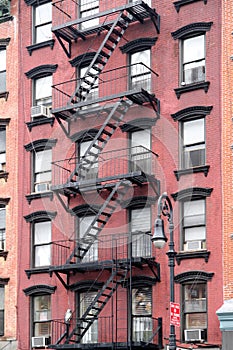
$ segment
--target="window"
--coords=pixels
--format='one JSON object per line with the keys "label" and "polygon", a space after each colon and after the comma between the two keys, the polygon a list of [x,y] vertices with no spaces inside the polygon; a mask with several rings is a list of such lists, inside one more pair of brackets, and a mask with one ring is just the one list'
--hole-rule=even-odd
{"label": "window", "polygon": [[34,222],[33,225],[33,267],[36,267],[47,266],[51,264],[51,221],[43,221],[39,222]]}
{"label": "window", "polygon": [[6,91],[6,48],[0,46],[0,93]]}
{"label": "window", "polygon": [[205,164],[205,118],[200,118],[198,119],[190,120],[182,122],[182,137],[183,147],[181,161],[182,159],[182,167],[186,169],[195,167],[200,166]]}
{"label": "window", "polygon": [[183,207],[183,246],[184,250],[198,250],[206,248],[206,229],[205,218],[206,214],[205,205],[205,199],[198,199],[200,200],[185,201],[182,203]]}
{"label": "window", "polygon": [[188,84],[200,82],[205,81],[205,35],[196,36],[182,40],[182,65],[181,80],[181,84]]}
{"label": "window", "polygon": [[0,172],[6,170],[6,130],[5,126],[0,126]]}
{"label": "window", "polygon": [[0,336],[3,336],[4,334],[4,318],[5,302],[5,287],[4,285],[0,285]]}
{"label": "window", "polygon": [[[95,14],[99,13],[99,0],[81,0],[80,3],[80,18],[82,18],[95,15]],[[86,29],[95,26],[99,24],[99,18],[97,17],[98,18],[94,18],[82,23],[81,25],[81,29]]]}
{"label": "window", "polygon": [[34,192],[40,192],[47,191],[50,189],[51,179],[51,174],[52,150],[50,149],[44,149],[46,150],[36,151],[34,153],[34,177],[33,188]]}
{"label": "window", "polygon": [[4,204],[0,204],[0,251],[6,251],[6,208]]}
{"label": "window", "polygon": [[47,337],[51,335],[51,295],[45,294],[47,295],[39,295],[32,297],[33,327],[33,336],[47,336]]}
{"label": "window", "polygon": [[131,220],[132,246],[132,256],[135,257],[150,257],[151,255],[151,209],[150,207],[146,207],[144,208],[136,208],[131,210]]}
{"label": "window", "polygon": [[[80,318],[83,319],[83,317],[82,317],[91,303],[92,303],[96,296],[97,292],[95,291],[88,291],[79,294],[79,298],[78,303],[80,306]],[[98,339],[98,320],[96,319],[91,325],[86,332],[81,340],[81,342],[85,344],[88,343],[97,343]],[[88,314],[88,318],[89,320],[85,321],[85,317],[80,327],[88,327],[88,324],[90,324],[90,319],[92,318],[90,314]],[[82,332],[84,330],[81,328]],[[94,313],[93,316],[94,318]]]}
{"label": "window", "polygon": [[[84,236],[85,238],[85,234],[88,229],[93,221],[95,217],[94,215],[89,215],[91,216],[85,216],[81,218],[79,218],[79,238],[81,241]],[[97,261],[98,259],[98,241],[96,240],[91,246],[88,251],[85,255],[82,261],[84,262],[88,262]],[[96,233],[95,229],[94,232],[90,231],[91,234],[95,235]],[[97,221],[96,224],[93,226],[97,226]]]}
{"label": "window", "polygon": [[[87,95],[86,99],[87,103],[89,101],[96,100],[98,97],[98,79],[96,79],[95,84]],[[86,67],[81,67],[79,70],[79,78],[83,78],[87,70],[88,66],[84,66]],[[82,87],[87,88],[88,90],[89,86],[87,83],[83,82],[82,83]],[[92,104],[93,107],[99,104]],[[90,77],[87,78],[90,80]],[[84,109],[84,107],[81,108]]]}
{"label": "window", "polygon": [[34,44],[36,43],[40,43],[51,39],[52,37],[51,26],[52,28],[52,9],[51,2],[49,2],[44,4],[37,6],[33,8],[34,16],[34,41],[33,39]]}
{"label": "window", "polygon": [[141,287],[139,288],[134,288],[132,291],[132,307],[133,327],[133,331],[132,338],[133,336],[133,341],[140,342],[140,341],[147,342],[149,341],[152,335],[152,287]]}
{"label": "window", "polygon": [[[95,159],[95,156],[89,156],[84,158],[87,159],[87,160],[93,162],[93,163],[89,169],[89,171],[84,170],[80,173],[85,177],[85,180],[95,179],[98,175],[98,159],[99,158]],[[79,143],[79,159],[80,163],[83,157],[84,157],[85,153],[89,147],[92,142],[92,140],[88,141],[84,141]],[[98,153],[98,150],[92,148],[92,153]]]}
{"label": "window", "polygon": [[52,103],[52,75],[50,75],[48,76],[39,78],[34,80],[34,100],[33,104],[36,105],[43,105],[48,106],[50,107]]}
{"label": "window", "polygon": [[[192,330],[196,330],[200,329],[204,331],[200,335],[197,331],[197,336],[196,340],[206,340],[207,320],[207,287],[206,283],[198,282],[193,281],[192,283],[187,283],[182,286],[183,292],[183,301],[182,305],[184,305],[183,309],[184,315],[184,336],[185,340],[189,340],[193,337]],[[201,339],[197,338],[201,335]]]}
{"label": "window", "polygon": [[133,53],[130,54],[130,70],[129,74],[130,80],[130,89],[140,89],[142,88],[148,91],[152,90],[151,89],[151,73],[150,69],[151,63],[151,53],[150,49]]}
{"label": "window", "polygon": [[10,12],[10,0],[1,0],[0,3],[0,19],[1,19],[6,16],[9,16]]}
{"label": "window", "polygon": [[131,148],[130,146],[131,153],[131,157],[130,161],[131,167],[131,171],[142,171],[147,174],[151,174],[151,150],[150,152],[151,146],[151,130],[149,129],[143,129],[145,130],[140,130],[132,132],[130,136],[131,136],[130,143],[131,141]]}

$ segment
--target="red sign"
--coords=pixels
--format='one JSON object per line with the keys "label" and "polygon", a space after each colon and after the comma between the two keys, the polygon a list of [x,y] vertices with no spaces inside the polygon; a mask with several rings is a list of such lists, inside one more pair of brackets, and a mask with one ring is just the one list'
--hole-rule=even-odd
{"label": "red sign", "polygon": [[170,302],[170,324],[172,325],[176,325],[174,326],[180,327],[180,304],[178,303]]}

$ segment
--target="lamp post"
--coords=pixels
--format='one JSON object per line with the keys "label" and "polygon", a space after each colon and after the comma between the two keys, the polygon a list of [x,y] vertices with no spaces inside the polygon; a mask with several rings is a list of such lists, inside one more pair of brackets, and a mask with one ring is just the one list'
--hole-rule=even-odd
{"label": "lamp post", "polygon": [[[158,212],[157,217],[155,221],[154,234],[152,238],[152,243],[153,241],[155,247],[160,249],[163,248],[168,239],[167,238],[164,231],[164,222],[161,216],[167,217],[169,224],[169,233],[170,237],[168,246],[170,247],[167,253],[168,257],[168,265],[170,269],[170,303],[174,302],[174,273],[175,259],[176,253],[174,249],[174,240],[173,233],[174,229],[173,216],[173,210],[172,205],[170,199],[167,194],[168,193],[164,193],[159,197],[158,204]],[[176,350],[176,341],[175,326],[171,324],[170,325],[169,346],[169,350]]]}

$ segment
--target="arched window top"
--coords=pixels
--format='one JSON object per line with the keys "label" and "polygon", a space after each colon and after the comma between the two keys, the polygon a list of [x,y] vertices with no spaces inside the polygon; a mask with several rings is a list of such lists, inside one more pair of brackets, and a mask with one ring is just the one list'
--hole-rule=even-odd
{"label": "arched window top", "polygon": [[47,294],[54,294],[57,287],[56,286],[44,285],[35,285],[30,287],[29,287],[23,290],[23,291],[27,297],[28,296],[35,295],[44,293]]}
{"label": "arched window top", "polygon": [[175,276],[174,280],[175,282],[180,284],[189,282],[190,281],[204,281],[206,282],[211,280],[214,274],[215,273],[210,273],[203,271],[198,271],[194,270],[196,271],[190,271],[179,274]]}
{"label": "arched window top", "polygon": [[140,207],[148,207],[155,203],[157,198],[158,197],[150,196],[138,196],[131,199],[130,202],[128,201],[127,200],[122,202],[122,208],[132,209]]}
{"label": "arched window top", "polygon": [[0,278],[0,285],[3,285],[1,286],[6,285],[7,285],[10,279],[11,278]]}
{"label": "arched window top", "polygon": [[138,118],[131,121],[120,126],[121,130],[124,132],[133,132],[141,130],[150,128],[155,125],[157,119],[155,118]]}
{"label": "arched window top", "polygon": [[195,34],[194,35],[202,34],[210,30],[211,26],[212,26],[213,22],[197,22],[185,26],[171,33],[173,39],[182,39],[186,37],[187,36]]}
{"label": "arched window top", "polygon": [[27,5],[30,6],[41,5],[48,2],[51,2],[51,0],[24,0]]}
{"label": "arched window top", "polygon": [[72,67],[85,66],[89,64],[91,64],[90,63],[96,54],[96,52],[89,52],[82,54],[69,61]]}
{"label": "arched window top", "polygon": [[95,137],[99,130],[92,128],[94,129],[89,129],[83,130],[79,132],[74,134],[71,139],[72,142],[83,142],[92,140]]}
{"label": "arched window top", "polygon": [[182,121],[196,118],[199,116],[204,116],[209,115],[212,110],[213,106],[193,106],[181,110],[173,114],[171,114],[171,118],[172,117],[174,121]]}
{"label": "arched window top", "polygon": [[58,212],[41,211],[36,211],[38,212],[34,212],[28,215],[24,216],[24,220],[25,218],[26,222],[31,222],[29,223],[39,220],[44,220],[48,219],[52,220],[56,217],[57,213]]}
{"label": "arched window top", "polygon": [[8,198],[6,198],[0,197],[0,206],[3,205],[4,206],[8,204],[10,200],[9,196]]}
{"label": "arched window top", "polygon": [[149,49],[153,46],[154,46],[157,40],[157,37],[151,38],[152,37],[148,37],[144,38],[139,38],[131,41],[120,47],[122,53],[132,53],[140,51],[145,51],[143,50]]}
{"label": "arched window top", "polygon": [[184,189],[180,191],[173,194],[172,195],[173,199],[176,201],[180,201],[185,200],[202,198],[210,196],[213,190],[213,188],[207,188],[196,187],[192,188]]}
{"label": "arched window top", "polygon": [[74,284],[70,287],[70,290],[73,291],[81,293],[81,292],[92,291],[97,291],[103,287],[104,283],[102,282],[97,282],[93,280],[84,280],[86,281],[81,281]]}
{"label": "arched window top", "polygon": [[[149,287],[150,287],[156,284],[157,280],[157,278],[143,275],[139,275],[141,276],[133,276],[132,279],[132,285],[131,283],[132,288]],[[130,280],[129,278],[125,281],[124,286],[124,287],[128,288],[130,285]]]}
{"label": "arched window top", "polygon": [[95,215],[98,212],[99,206],[91,205],[91,206],[87,204],[83,204],[78,206],[77,206],[73,208],[71,214],[74,215],[79,216],[77,217],[82,217],[86,215],[91,215],[91,214]]}
{"label": "arched window top", "polygon": [[9,45],[10,40],[9,36],[8,38],[1,38],[0,41],[0,47],[4,48]]}
{"label": "arched window top", "polygon": [[57,64],[55,65],[48,64],[44,65],[41,65],[37,67],[33,68],[24,74],[30,79],[34,79],[40,77],[42,77],[53,74],[56,70],[58,66]]}
{"label": "arched window top", "polygon": [[32,142],[24,146],[27,152],[28,151],[43,150],[52,148],[53,147],[56,145],[57,141],[56,139],[41,139]]}

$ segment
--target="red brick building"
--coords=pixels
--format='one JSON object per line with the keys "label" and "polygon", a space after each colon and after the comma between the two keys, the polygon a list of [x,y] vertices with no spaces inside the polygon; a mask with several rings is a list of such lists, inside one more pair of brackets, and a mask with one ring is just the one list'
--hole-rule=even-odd
{"label": "red brick building", "polygon": [[18,216],[19,200],[21,201],[18,191],[18,164],[17,160],[19,155],[18,114],[18,73],[19,69],[18,52],[18,1],[0,1],[0,348],[17,349],[17,308],[18,298],[20,294],[18,283],[18,247],[17,247],[19,228]]}
{"label": "red brick building", "polygon": [[83,1],[61,0],[53,2],[44,0],[20,0],[21,40],[19,54],[20,69],[19,90],[23,92],[19,102],[19,132],[23,151],[19,155],[19,195],[24,197],[19,209],[21,226],[19,238],[20,296],[18,307],[19,350],[41,347],[60,349],[100,347],[110,349],[166,348],[169,336],[169,268],[166,254],[168,247],[156,252],[151,242],[157,211],[157,201],[162,192],[167,192],[173,205],[176,259],[175,274],[175,302],[180,303],[181,315],[180,327],[176,327],[177,349],[196,348],[221,349],[221,334],[216,311],[223,303],[222,237],[221,146],[221,57],[219,51],[221,44],[221,2],[186,0],[174,1]]}

